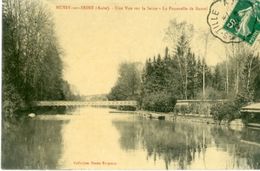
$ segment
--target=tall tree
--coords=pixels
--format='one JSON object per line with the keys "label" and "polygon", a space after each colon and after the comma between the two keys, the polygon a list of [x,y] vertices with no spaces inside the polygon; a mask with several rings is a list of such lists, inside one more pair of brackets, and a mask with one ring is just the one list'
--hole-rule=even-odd
{"label": "tall tree", "polygon": [[175,20],[171,20],[167,29],[166,30],[165,39],[172,48],[174,51],[174,55],[176,59],[177,59],[179,72],[181,77],[181,81],[183,86],[182,93],[183,99],[188,99],[188,56],[190,52],[190,42],[193,36],[193,34],[194,30],[192,25],[188,24],[185,22],[178,22]]}
{"label": "tall tree", "polygon": [[3,96],[3,100],[5,104],[17,104],[16,107],[9,105],[5,105],[4,109],[5,113],[9,113],[9,109],[13,108],[18,109],[22,106],[28,106],[32,101],[39,100],[44,100],[61,99],[65,98],[63,89],[62,91],[64,82],[62,78],[62,68],[63,70],[61,55],[62,55],[54,29],[54,23],[52,20],[52,16],[46,6],[41,1],[23,0],[25,1],[13,0],[3,0],[3,79],[3,87],[5,92]]}
{"label": "tall tree", "polygon": [[119,68],[119,76],[115,86],[113,87],[108,95],[108,99],[111,100],[137,100],[140,94],[141,88],[141,75],[139,67],[140,64],[138,63],[122,63]]}

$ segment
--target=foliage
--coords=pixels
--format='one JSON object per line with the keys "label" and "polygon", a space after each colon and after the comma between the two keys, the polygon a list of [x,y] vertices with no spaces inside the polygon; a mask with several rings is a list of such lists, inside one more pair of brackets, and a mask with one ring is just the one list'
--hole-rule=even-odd
{"label": "foliage", "polygon": [[[215,89],[212,87],[207,87],[205,90],[205,99],[212,100],[226,99],[226,92],[224,91],[219,90]],[[199,99],[203,99],[203,94],[201,90],[197,92],[197,98]]]}
{"label": "foliage", "polygon": [[180,113],[184,115],[190,113],[190,107],[187,103],[187,105],[176,105],[174,109],[174,113],[179,114],[180,114]]}
{"label": "foliage", "polygon": [[182,115],[188,114],[192,114],[199,115],[203,114],[204,115],[208,115],[206,116],[210,115],[210,111],[211,105],[210,103],[204,103],[198,102],[198,103],[182,104],[177,104],[174,109],[174,113],[179,114],[184,114]]}
{"label": "foliage", "polygon": [[219,121],[220,122],[223,120],[231,121],[234,119],[241,118],[240,110],[242,106],[248,103],[249,101],[249,99],[241,95],[237,95],[235,99],[225,102],[216,104],[211,107],[211,114],[215,120]]}
{"label": "foliage", "polygon": [[226,86],[225,87],[226,91],[228,89],[227,93],[227,97],[230,97],[231,94],[234,97],[239,94],[246,94],[246,96],[251,96],[251,98],[255,100],[260,99],[260,97],[257,92],[258,92],[260,88],[258,82],[259,84],[259,79],[258,75],[260,74],[260,67],[259,48],[255,47],[254,46],[250,47],[243,43],[239,43],[241,44],[227,45],[226,46],[226,53],[227,57],[225,61],[224,62],[219,64],[220,67],[225,73],[220,74],[222,78],[228,78],[225,82]]}
{"label": "foliage", "polygon": [[120,65],[119,72],[119,77],[116,84],[111,90],[107,97],[110,100],[137,100],[138,97],[140,93],[141,79],[140,71],[139,67],[139,63],[123,63]]}
{"label": "foliage", "polygon": [[164,92],[156,92],[158,93],[153,93],[148,95],[143,98],[143,102],[142,105],[143,109],[150,111],[161,112],[171,112],[173,111],[177,101],[175,97],[174,99],[174,96],[166,93]]}
{"label": "foliage", "polygon": [[135,111],[136,109],[136,107],[134,106],[119,106],[120,111],[121,110],[130,111]]}
{"label": "foliage", "polygon": [[[217,104],[212,107],[213,116],[218,120],[226,119],[229,120],[240,116],[237,112],[243,102],[234,99],[242,95],[251,101],[260,100],[260,65],[259,50],[256,46],[250,47],[242,43],[238,44],[225,45],[226,51],[224,61],[219,63],[215,66],[208,66],[205,59],[194,53],[190,43],[193,37],[194,30],[193,26],[185,22],[178,22],[175,20],[171,20],[165,34],[165,39],[170,47],[166,47],[164,55],[159,54],[146,60],[141,77],[141,81],[136,88],[131,88],[125,84],[121,84],[121,82],[132,82],[128,81],[130,77],[119,72],[120,76],[117,83],[112,89],[108,99],[116,99],[120,100],[131,99],[138,100],[141,107],[143,107],[148,110],[155,110],[162,101],[169,98],[163,96],[166,94],[172,98],[183,99],[209,99],[213,100],[220,99],[231,99],[232,102],[221,104]],[[204,114],[208,115],[210,112],[211,104],[194,104],[193,106],[181,107],[177,107],[176,111]],[[130,92],[135,89],[137,93],[133,99]],[[160,97],[164,98],[161,101],[156,99]],[[203,94],[203,88],[205,85],[205,94]],[[203,75],[205,75],[205,79],[203,82]]]}
{"label": "foliage", "polygon": [[3,113],[9,115],[4,115],[5,118],[12,117],[14,116],[15,111],[19,110],[20,107],[23,106],[23,102],[21,98],[14,88],[8,85],[3,87],[3,100],[2,105]]}
{"label": "foliage", "polygon": [[228,102],[223,104],[219,103],[218,103],[212,106],[211,111],[211,115],[213,116],[214,120],[216,120],[220,122],[228,117],[230,118],[234,116],[235,114],[236,116],[237,111],[234,107],[234,106],[233,102]]}
{"label": "foliage", "polygon": [[4,0],[3,3],[3,88],[4,92],[3,97],[3,112],[5,116],[12,116],[16,110],[29,105],[32,101],[43,100],[60,100],[72,97],[71,96],[71,87],[62,78],[62,74],[63,66],[61,57],[62,53],[57,40],[54,30],[54,24],[52,20],[52,17],[47,8],[39,1],[34,1],[26,0],[22,1],[18,0]]}
{"label": "foliage", "polygon": [[[171,57],[168,52],[168,48],[166,46],[164,59],[163,57],[162,59],[160,53],[157,58],[155,56],[152,61],[150,57],[146,62],[142,76],[142,95],[148,94],[159,91],[166,91],[172,94],[179,99],[193,99],[198,98],[202,89],[202,66],[200,58],[196,58],[194,54],[189,50],[187,54],[184,59],[177,54]],[[209,68],[206,75],[209,79],[211,74]],[[208,68],[206,64],[203,62],[206,68]],[[186,60],[187,64],[183,65]],[[183,60],[180,63],[179,60]]]}

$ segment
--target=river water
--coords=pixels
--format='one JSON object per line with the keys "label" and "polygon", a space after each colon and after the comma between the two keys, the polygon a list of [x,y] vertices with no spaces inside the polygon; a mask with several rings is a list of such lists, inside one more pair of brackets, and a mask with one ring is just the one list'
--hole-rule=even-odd
{"label": "river water", "polygon": [[260,169],[260,131],[246,128],[240,130],[236,130],[225,127],[188,122],[173,122],[169,121],[149,120],[130,114],[109,113],[110,109],[104,108],[79,108],[69,115],[53,114],[55,115],[40,115],[32,119],[26,119],[17,123],[11,123],[4,127],[3,131],[2,146],[2,168],[11,169]]}

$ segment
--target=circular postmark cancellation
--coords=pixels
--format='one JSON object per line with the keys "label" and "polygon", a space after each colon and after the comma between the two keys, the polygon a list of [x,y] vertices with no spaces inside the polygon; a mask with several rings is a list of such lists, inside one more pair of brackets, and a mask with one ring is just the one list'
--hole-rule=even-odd
{"label": "circular postmark cancellation", "polygon": [[233,8],[235,3],[234,0],[217,0],[210,5],[209,12],[207,18],[207,22],[210,28],[210,30],[213,36],[219,39],[225,43],[228,43],[241,42],[241,39],[237,37],[231,33],[225,30],[223,27]]}
{"label": "circular postmark cancellation", "polygon": [[207,22],[210,27],[210,30],[213,35],[222,41],[226,43],[238,43],[244,41],[252,45],[256,39],[259,32],[260,31],[259,26],[259,0],[217,0],[211,4],[207,18]]}

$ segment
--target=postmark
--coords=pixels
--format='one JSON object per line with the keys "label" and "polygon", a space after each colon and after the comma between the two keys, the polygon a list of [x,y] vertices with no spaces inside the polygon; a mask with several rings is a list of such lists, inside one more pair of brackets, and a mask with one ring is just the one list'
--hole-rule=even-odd
{"label": "postmark", "polygon": [[259,33],[260,29],[259,24],[260,26],[260,15],[259,11],[260,7],[260,1],[258,0],[239,0],[234,7],[228,18],[225,23],[223,28],[227,31],[243,40],[251,45],[255,42]]}
{"label": "postmark", "polygon": [[212,35],[220,40],[225,43],[237,43],[242,41],[241,38],[240,38],[228,31],[223,28],[224,25],[231,13],[236,3],[236,1],[234,0],[217,0],[211,4],[207,18],[207,22],[210,28]]}

